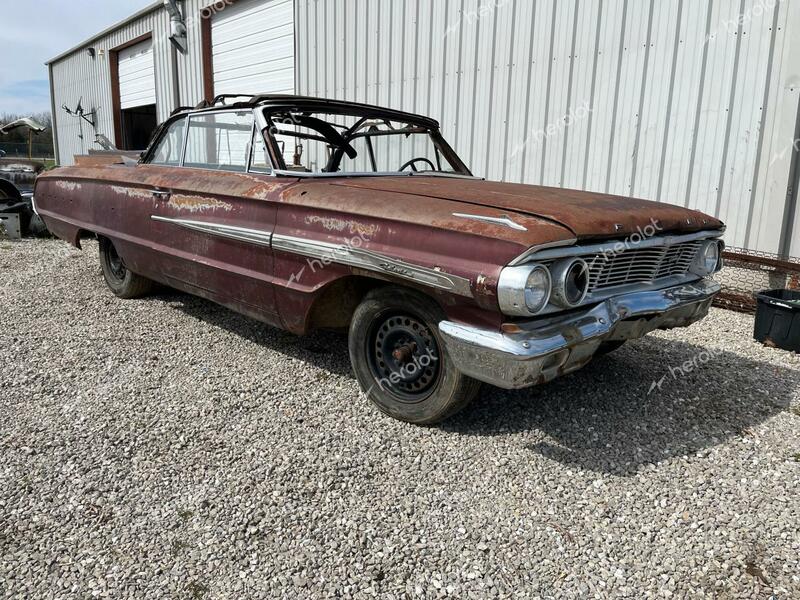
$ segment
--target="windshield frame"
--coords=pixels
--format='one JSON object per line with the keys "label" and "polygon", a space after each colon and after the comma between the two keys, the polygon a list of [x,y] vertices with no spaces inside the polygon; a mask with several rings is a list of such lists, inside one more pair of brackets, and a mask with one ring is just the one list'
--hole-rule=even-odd
{"label": "windshield frame", "polygon": [[[474,178],[473,174],[442,135],[435,121],[426,118],[408,114],[401,116],[384,114],[380,109],[371,110],[365,107],[353,106],[306,107],[293,103],[285,106],[272,105],[256,108],[256,114],[276,175],[308,178],[319,177],[431,176],[446,177],[461,177]],[[359,125],[369,121],[390,121],[399,122],[417,129],[419,134],[427,133],[437,153],[452,167],[454,171],[381,171],[353,172],[333,170],[339,168],[345,155],[345,146],[340,146],[335,149],[324,171],[307,173],[291,170],[287,166],[278,141],[274,135],[280,131],[280,122],[276,125],[273,117],[288,113],[302,113],[311,117],[321,115],[344,115],[358,118],[356,125],[345,131],[340,131],[345,142],[365,136]]]}

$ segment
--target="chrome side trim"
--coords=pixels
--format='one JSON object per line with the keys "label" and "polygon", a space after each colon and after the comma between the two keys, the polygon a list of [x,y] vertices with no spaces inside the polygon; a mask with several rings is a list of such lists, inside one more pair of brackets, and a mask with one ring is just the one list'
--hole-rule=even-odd
{"label": "chrome side trim", "polygon": [[272,245],[274,249],[315,259],[383,273],[467,297],[473,297],[470,281],[465,278],[409,263],[375,252],[342,244],[338,244],[274,233],[272,237]]}
{"label": "chrome side trim", "polygon": [[183,219],[177,219],[151,215],[151,220],[172,224],[195,231],[229,239],[245,242],[267,247],[270,247],[271,243],[272,233],[266,231],[244,228],[214,223],[203,222]]}
{"label": "chrome side trim", "polygon": [[507,216],[498,217],[494,217],[461,213],[453,213],[453,216],[461,218],[479,221],[500,225],[519,231],[528,231],[527,228],[517,223]]}
{"label": "chrome side trim", "polygon": [[725,229],[706,230],[689,234],[660,236],[644,239],[636,243],[624,240],[615,240],[589,245],[562,247],[566,242],[558,242],[558,247],[552,246],[548,248],[541,246],[530,249],[511,262],[509,266],[514,266],[533,260],[537,261],[577,256],[588,254],[620,254],[620,244],[623,250],[633,250],[671,246],[682,243],[705,239],[715,239],[720,237],[725,233]]}

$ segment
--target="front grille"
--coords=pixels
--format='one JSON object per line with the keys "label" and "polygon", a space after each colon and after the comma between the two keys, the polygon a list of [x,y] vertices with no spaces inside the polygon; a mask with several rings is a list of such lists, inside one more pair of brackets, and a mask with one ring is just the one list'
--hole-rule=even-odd
{"label": "front grille", "polygon": [[702,244],[703,240],[697,240],[666,247],[630,248],[617,252],[589,254],[580,256],[590,265],[590,280],[589,293],[625,285],[640,283],[652,283],[664,278],[685,275],[688,271]]}

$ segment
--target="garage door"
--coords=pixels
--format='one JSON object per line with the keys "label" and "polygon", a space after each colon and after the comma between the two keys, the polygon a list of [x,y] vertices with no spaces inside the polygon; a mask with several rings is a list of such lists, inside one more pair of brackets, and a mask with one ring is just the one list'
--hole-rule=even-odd
{"label": "garage door", "polygon": [[123,110],[130,108],[156,104],[156,88],[152,39],[119,51],[119,70],[120,106]]}
{"label": "garage door", "polygon": [[215,94],[295,93],[294,60],[294,0],[240,0],[217,13],[212,17],[211,36]]}

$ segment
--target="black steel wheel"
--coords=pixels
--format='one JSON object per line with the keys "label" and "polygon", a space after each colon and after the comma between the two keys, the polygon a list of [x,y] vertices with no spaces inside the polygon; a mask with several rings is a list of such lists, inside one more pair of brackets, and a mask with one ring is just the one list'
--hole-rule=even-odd
{"label": "black steel wheel", "polygon": [[442,310],[432,299],[417,291],[392,286],[372,290],[354,312],[349,333],[349,349],[351,362],[360,386],[370,400],[383,412],[400,420],[421,425],[440,422],[463,408],[478,394],[480,383],[458,371],[448,354],[438,331],[438,324],[445,318]]}
{"label": "black steel wheel", "polygon": [[99,237],[99,255],[101,266],[106,283],[113,293],[120,298],[129,299],[140,297],[149,294],[155,286],[152,281],[130,271],[126,266],[124,261],[111,241],[107,238]]}
{"label": "black steel wheel", "polygon": [[368,336],[368,344],[373,350],[368,357],[373,376],[378,381],[402,402],[412,403],[422,401],[430,395],[438,382],[441,371],[440,350],[436,338],[427,326],[414,316],[400,312],[387,311],[387,313],[376,318]]}
{"label": "black steel wheel", "polygon": [[112,244],[111,244],[107,250],[108,254],[109,274],[119,283],[123,283],[127,274],[127,270],[121,258]]}

